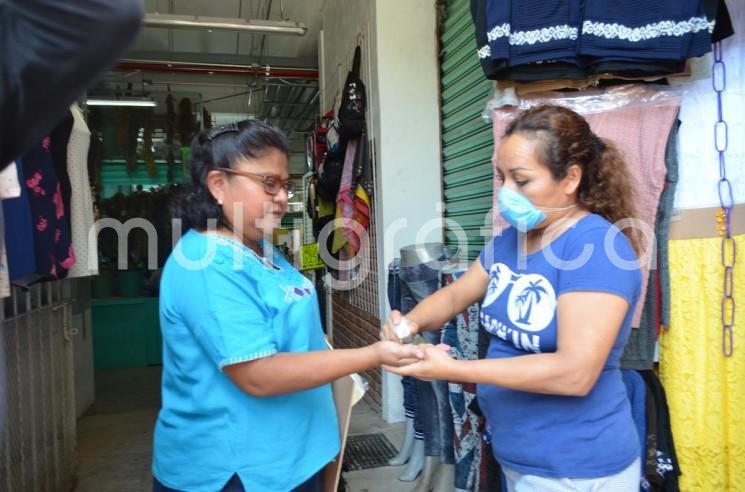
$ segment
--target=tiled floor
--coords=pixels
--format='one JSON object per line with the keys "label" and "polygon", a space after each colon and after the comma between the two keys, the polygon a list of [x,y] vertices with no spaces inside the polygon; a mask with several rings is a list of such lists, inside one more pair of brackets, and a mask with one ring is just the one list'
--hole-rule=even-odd
{"label": "tiled floor", "polygon": [[[78,423],[79,477],[75,492],[146,492],[151,490],[151,474],[150,470],[153,426],[160,403],[160,368],[152,368],[97,371],[96,376],[96,402]],[[350,492],[407,492],[415,488],[415,483],[402,482],[397,479],[405,467],[386,467],[349,472],[344,475]],[[350,429],[350,435],[382,432],[394,446],[398,447],[403,439],[403,424],[387,424],[367,405],[360,403],[354,408]]]}
{"label": "tiled floor", "polygon": [[150,469],[153,425],[160,405],[160,367],[151,368],[98,371],[96,375],[96,402],[78,423],[79,472],[75,492],[142,492],[151,490],[152,485]]}

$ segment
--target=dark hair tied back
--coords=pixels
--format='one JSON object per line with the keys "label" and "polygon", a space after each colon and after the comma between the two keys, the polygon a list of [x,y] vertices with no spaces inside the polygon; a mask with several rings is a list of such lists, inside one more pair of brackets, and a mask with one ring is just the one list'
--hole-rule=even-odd
{"label": "dark hair tied back", "polygon": [[594,135],[595,139],[595,145],[597,146],[598,150],[601,154],[605,151],[606,146],[604,141],[599,137],[596,135]]}
{"label": "dark hair tied back", "polygon": [[172,218],[182,220],[182,231],[192,228],[206,228],[210,219],[216,220],[219,225],[225,226],[222,208],[216,201],[207,187],[207,177],[210,171],[220,168],[233,168],[236,162],[242,159],[257,159],[273,148],[287,155],[289,155],[289,144],[287,138],[281,131],[260,120],[246,120],[204,130],[195,136],[192,142],[189,163],[192,184],[175,198],[171,204]]}

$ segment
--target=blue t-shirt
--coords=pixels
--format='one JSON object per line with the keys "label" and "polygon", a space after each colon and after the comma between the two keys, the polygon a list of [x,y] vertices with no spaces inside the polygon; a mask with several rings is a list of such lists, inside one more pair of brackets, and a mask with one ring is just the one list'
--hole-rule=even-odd
{"label": "blue t-shirt", "polygon": [[536,353],[556,352],[557,346],[556,302],[563,293],[575,291],[599,291],[617,294],[629,302],[629,308],[614,344],[598,380],[588,395],[581,397],[538,394],[482,384],[478,386],[478,397],[492,436],[492,446],[495,457],[503,465],[521,473],[553,478],[596,478],[617,473],[629,466],[639,455],[639,444],[619,366],[619,360],[629,333],[634,306],[640,294],[641,277],[634,252],[627,238],[614,226],[598,215],[588,215],[558,237],[546,248],[528,255],[519,254],[516,229],[509,228],[489,242],[480,256],[481,263],[489,275],[489,285],[481,307],[481,324],[491,336],[486,358],[504,358]]}
{"label": "blue t-shirt", "polygon": [[263,261],[244,245],[221,236],[204,234],[191,230],[183,236],[165,266],[161,282],[160,316],[163,339],[162,407],[157,420],[154,439],[153,473],[158,480],[168,487],[189,492],[213,492],[221,489],[234,473],[238,474],[246,490],[261,492],[291,490],[308,479],[336,456],[340,448],[338,424],[330,385],[278,396],[253,397],[239,389],[221,369],[227,365],[257,359],[281,352],[306,352],[326,349],[316,293],[312,284],[275,251],[274,266]]}

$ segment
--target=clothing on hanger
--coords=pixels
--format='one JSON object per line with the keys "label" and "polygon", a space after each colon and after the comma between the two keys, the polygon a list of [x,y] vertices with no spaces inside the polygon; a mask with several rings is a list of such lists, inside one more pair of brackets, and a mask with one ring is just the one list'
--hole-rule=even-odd
{"label": "clothing on hanger", "polygon": [[94,226],[94,217],[93,202],[88,170],[88,155],[91,137],[91,133],[78,106],[74,104],[70,109],[74,121],[66,151],[67,157],[67,174],[69,175],[72,193],[69,215],[72,242],[77,261],[70,269],[68,276],[72,278],[98,274],[98,250],[97,241],[89,244],[89,232]]}
{"label": "clothing on hanger", "polygon": [[19,158],[16,162],[16,170],[18,174],[18,181],[24,184],[20,188],[20,195],[15,198],[2,200],[2,204],[5,226],[4,236],[8,265],[9,278],[12,283],[28,277],[34,275],[36,271],[36,259],[34,254],[30,254],[34,249],[32,217],[28,194],[24,181],[23,162]]}
{"label": "clothing on hanger", "polygon": [[70,228],[63,202],[60,184],[55,175],[51,152],[51,141],[49,136],[22,158],[25,178],[24,183],[28,194],[34,238],[34,252],[36,264],[36,274],[55,279],[64,278],[75,261],[71,240]]}
{"label": "clothing on hanger", "polygon": [[542,3],[493,0],[471,0],[470,5],[477,46],[477,55],[487,79],[526,81],[553,80],[582,80],[593,74],[606,74],[626,78],[663,77],[681,72],[685,59],[701,56],[711,50],[711,43],[733,34],[727,7],[723,0],[664,0],[656,2],[636,2],[631,6],[626,0],[550,0]]}
{"label": "clothing on hanger", "polygon": [[0,200],[20,197],[21,189],[18,178],[18,170],[15,162],[13,162],[0,171]]}

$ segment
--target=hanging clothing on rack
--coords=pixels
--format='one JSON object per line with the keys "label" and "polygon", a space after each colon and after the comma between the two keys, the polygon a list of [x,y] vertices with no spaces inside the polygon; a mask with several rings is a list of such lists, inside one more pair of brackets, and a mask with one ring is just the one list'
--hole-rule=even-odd
{"label": "hanging clothing on rack", "polygon": [[70,229],[62,197],[61,188],[54,172],[51,151],[51,141],[49,136],[23,157],[24,174],[25,178],[24,184],[27,190],[31,212],[34,240],[34,252],[36,263],[36,273],[41,276],[55,279],[64,278],[75,261],[70,235]]}
{"label": "hanging clothing on rack", "polygon": [[[635,203],[637,218],[644,222],[654,234],[657,212],[666,174],[665,153],[667,138],[678,114],[679,102],[677,98],[653,108],[637,105],[631,105],[606,112],[590,114],[586,117],[593,131],[601,137],[614,142],[624,156],[626,164],[634,181]],[[651,265],[647,263],[642,265],[642,299],[645,294]],[[652,239],[642,233],[640,242],[642,251],[653,253],[649,248],[654,248]],[[643,303],[637,303],[632,323],[632,327],[639,327]]]}
{"label": "hanging clothing on rack", "polygon": [[[455,481],[456,490],[478,491],[487,489],[486,484],[482,482],[481,471],[483,462],[491,453],[483,441],[484,420],[483,416],[474,412],[473,407],[477,399],[476,392],[476,384],[464,384],[457,382],[449,382],[449,396],[454,429]],[[443,327],[442,342],[451,347],[450,354],[453,358],[460,360],[477,360],[479,356],[479,337],[481,332],[479,318],[479,304],[475,303],[459,313]],[[446,287],[465,275],[465,269],[443,269],[441,276],[441,287]]]}
{"label": "hanging clothing on rack", "polygon": [[[720,206],[718,191],[719,169],[717,154],[714,150],[714,132],[712,127],[718,118],[717,97],[712,88],[711,74],[713,59],[712,54],[691,61],[692,77],[671,79],[670,83],[682,93],[680,114],[679,149],[680,180],[675,197],[674,209],[693,209]],[[740,29],[735,35],[722,41],[723,58],[726,68],[726,88],[723,94],[723,116],[729,128],[728,144],[726,153],[728,162],[745,162],[745,106],[745,29]],[[732,187],[734,203],[745,203],[745,172],[733,172],[728,174]],[[729,13],[735,26],[745,26],[745,1],[729,1]]]}
{"label": "hanging clothing on rack", "polygon": [[636,0],[589,0],[575,3],[584,6],[581,28],[581,38],[578,49],[578,55],[582,57],[592,57],[601,61],[630,59],[679,60],[700,56],[711,51],[711,41],[710,30],[714,27],[707,17],[701,0],[658,0],[654,1]]}
{"label": "hanging clothing on rack", "polygon": [[[0,171],[0,200],[12,199],[20,197],[21,189],[18,179],[18,173],[16,163],[14,162]],[[0,207],[0,298],[8,297],[10,294],[10,275],[5,243],[4,222],[3,211]]]}
{"label": "hanging clothing on rack", "polygon": [[684,71],[685,60],[711,51],[710,44],[731,34],[732,28],[724,0],[658,0],[654,2],[639,2],[632,5],[623,0],[551,0],[539,3],[495,0],[471,0],[470,5],[477,46],[477,55],[487,79],[525,81],[554,80],[581,80],[596,74],[610,74],[624,78],[662,77]]}
{"label": "hanging clothing on rack", "polygon": [[[666,392],[657,375],[651,370],[638,371],[648,388],[647,398],[652,400],[654,405],[654,421],[652,427],[654,434],[651,439],[654,444],[656,465],[654,474],[645,476],[651,485],[651,490],[663,492],[680,492],[679,479],[681,472],[681,468],[679,464],[673,436],[674,434],[671,424],[671,415],[667,400]],[[696,490],[710,490],[708,489],[692,489]]]}
{"label": "hanging clothing on rack", "polygon": [[660,199],[655,226],[656,270],[650,273],[644,304],[638,330],[631,330],[621,361],[622,369],[648,370],[653,368],[657,334],[661,326],[669,327],[670,319],[670,289],[668,247],[668,239],[676,184],[678,177],[677,149],[678,139],[678,122],[671,129],[667,143],[665,161],[666,170],[665,183]]}
{"label": "hanging clothing on rack", "polygon": [[[345,221],[351,220],[354,212],[353,199],[353,195],[354,191],[353,187],[354,161],[358,145],[358,140],[347,141],[344,161],[339,190],[336,199],[336,220],[341,219]],[[345,227],[343,223],[334,230],[333,246],[331,252],[336,253],[349,242],[352,233],[351,228]],[[348,258],[354,255],[348,251]]]}
{"label": "hanging clothing on rack", "polygon": [[50,151],[55,175],[59,184],[63,203],[65,209],[69,214],[72,190],[70,179],[68,172],[67,153],[67,149],[74,122],[72,115],[69,111],[67,113],[54,128],[49,135],[50,139]]}
{"label": "hanging clothing on rack", "polygon": [[679,177],[678,148],[679,144],[679,132],[680,120],[673,124],[668,141],[665,160],[666,170],[665,184],[661,197],[658,211],[656,232],[657,250],[657,274],[660,296],[658,309],[659,315],[658,323],[660,327],[670,327],[670,280],[668,243],[674,207],[674,199]]}
{"label": "hanging clothing on rack", "polygon": [[[681,490],[740,491],[745,480],[745,420],[742,409],[745,404],[745,305],[741,300],[745,297],[745,271],[741,260],[736,262],[733,273],[735,305],[733,333],[735,350],[729,358],[723,355],[722,299],[723,293],[722,239],[716,225],[716,213],[720,206],[718,193],[719,163],[715,150],[713,127],[718,118],[717,96],[712,88],[712,55],[693,61],[691,79],[670,81],[682,90],[678,189],[675,198],[675,208],[680,210],[679,219],[671,224],[671,237],[680,237],[669,241],[671,297],[670,329],[660,333],[660,377],[667,391],[673,430],[676,440],[678,456],[683,473],[680,478]],[[723,117],[730,128],[726,158],[728,166],[745,160],[745,118],[741,109],[745,104],[745,31],[738,30],[735,35],[721,42],[722,58],[725,64],[727,85],[723,95]],[[732,208],[732,232],[738,253],[745,251],[742,205]],[[728,172],[735,204],[745,203],[745,172]],[[745,26],[745,1],[728,1],[733,26]]]}
{"label": "hanging clothing on rack", "polygon": [[[671,321],[669,330],[663,330],[660,335],[660,378],[666,390],[677,454],[683,474],[680,478],[681,489],[695,491],[739,491],[745,481],[745,401],[745,303],[739,301],[736,306],[734,333],[734,353],[728,358],[723,356],[721,309],[722,290],[721,237],[669,240],[671,285]],[[745,268],[742,262],[737,262],[734,271],[734,298],[745,299],[745,283],[738,280],[745,278]],[[738,251],[745,251],[745,234],[733,236]]]}
{"label": "hanging clothing on rack", "polygon": [[654,366],[654,359],[657,336],[658,319],[657,314],[658,301],[657,290],[657,275],[651,273],[649,277],[645,297],[643,298],[644,306],[638,328],[630,332],[620,363],[622,369],[648,370]]}
{"label": "hanging clothing on rack", "polygon": [[94,217],[93,202],[88,170],[88,155],[91,137],[91,133],[78,106],[74,104],[70,109],[74,121],[66,151],[67,155],[67,172],[69,176],[72,192],[69,218],[71,229],[71,238],[77,260],[68,273],[69,278],[98,275],[98,257],[97,240],[89,244],[89,232],[94,226]]}
{"label": "hanging clothing on rack", "polygon": [[[18,180],[17,167],[15,161],[4,169],[0,170],[0,200],[18,198],[21,192],[21,188]],[[10,280],[9,267],[6,250],[5,241],[4,224],[3,211],[0,206],[0,298],[8,297],[10,294]]]}
{"label": "hanging clothing on rack", "polygon": [[534,2],[503,1],[487,0],[486,5],[487,35],[490,57],[494,60],[503,60],[509,66],[521,65],[541,61],[564,62],[579,67],[577,56],[577,40],[579,36],[582,17],[582,7],[579,1],[559,0],[538,3]]}
{"label": "hanging clothing on rack", "polygon": [[4,235],[4,218],[2,208],[0,208],[0,299],[10,296],[11,292],[10,287],[10,281],[8,261],[6,251]]}
{"label": "hanging clothing on rack", "polygon": [[[31,210],[26,186],[22,184],[18,198],[3,199],[2,204],[5,225],[4,238],[8,264],[10,283],[20,282],[23,286],[23,280],[36,275],[36,262],[35,255],[29,253],[34,251],[34,242]],[[18,160],[15,167],[19,183],[24,183],[23,164],[22,160]]]}
{"label": "hanging clothing on rack", "polygon": [[[366,135],[364,133],[360,139],[359,148],[355,161],[353,178],[355,191],[353,199],[353,218],[364,230],[369,230],[371,215],[372,198],[374,189],[372,162],[370,154],[370,146]],[[356,244],[361,243],[356,232],[351,240]]]}
{"label": "hanging clothing on rack", "polygon": [[21,190],[20,184],[18,180],[18,173],[16,163],[12,161],[12,163],[0,171],[0,200],[3,200],[11,198],[16,198],[20,196]]}

